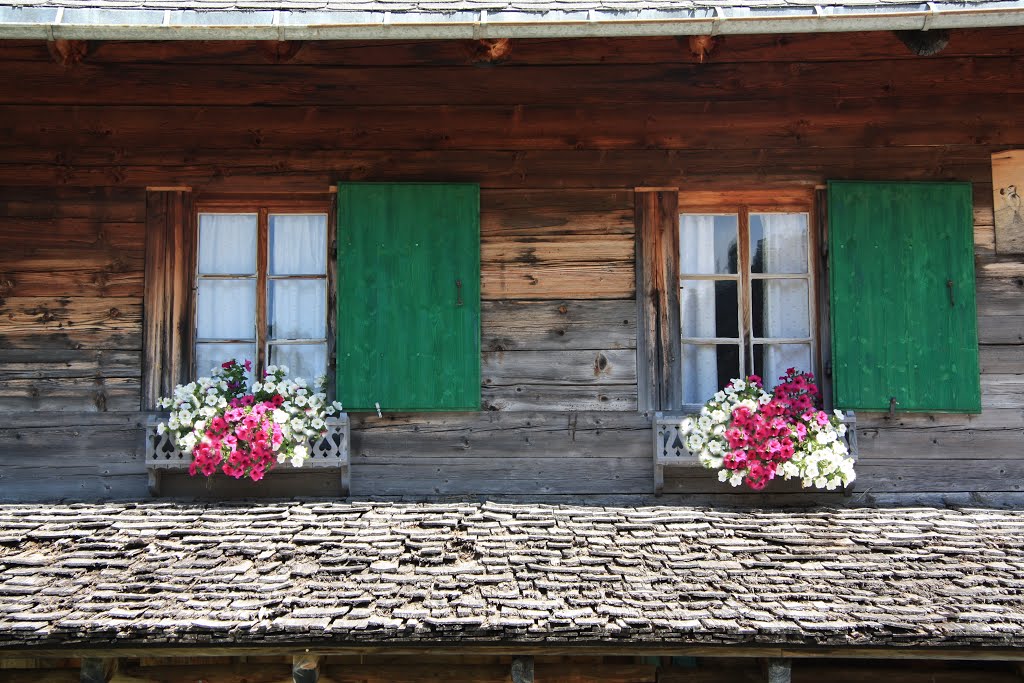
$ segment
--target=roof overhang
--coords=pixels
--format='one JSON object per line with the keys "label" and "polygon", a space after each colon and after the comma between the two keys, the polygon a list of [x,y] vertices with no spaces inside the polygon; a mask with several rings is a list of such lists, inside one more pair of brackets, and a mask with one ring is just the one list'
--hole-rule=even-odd
{"label": "roof overhang", "polygon": [[979,2],[922,2],[844,5],[736,5],[672,9],[553,11],[389,11],[270,9],[225,9],[209,10],[142,7],[84,7],[0,5],[0,39],[93,40],[341,40],[408,39],[567,38],[678,35],[710,35],[948,29],[1024,26],[1024,0],[996,0]]}

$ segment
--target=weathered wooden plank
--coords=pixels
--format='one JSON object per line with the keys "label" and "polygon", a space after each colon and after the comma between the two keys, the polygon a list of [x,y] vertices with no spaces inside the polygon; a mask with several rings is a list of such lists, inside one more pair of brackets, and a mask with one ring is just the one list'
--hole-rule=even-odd
{"label": "weathered wooden plank", "polygon": [[137,474],[115,475],[97,472],[95,468],[89,471],[68,471],[55,467],[30,469],[23,473],[7,469],[0,473],[0,502],[36,501],[119,499],[142,499],[148,496],[147,479],[144,470]]}
{"label": "weathered wooden plank", "polygon": [[969,461],[979,458],[998,460],[1019,458],[1024,436],[1024,427],[983,430],[966,428],[962,429],[858,429],[858,441],[861,464],[876,458],[907,460],[925,460],[929,462],[954,460]]}
{"label": "weathered wooden plank", "polygon": [[488,301],[483,303],[481,314],[482,350],[490,351],[577,349],[633,349],[636,343],[635,302],[631,299],[594,301],[580,300],[536,301]]}
{"label": "weathered wooden plank", "polygon": [[[483,69],[443,66],[431,68],[429,78],[418,69],[281,64],[272,69],[250,65],[212,65],[192,71],[189,79],[170,78],[175,65],[143,64],[101,65],[87,62],[68,70],[55,63],[24,62],[0,73],[0,104],[166,104],[194,102],[240,105],[360,104],[364,105],[429,104],[610,103],[614,102],[705,101],[712,92],[717,99],[770,99],[788,91],[813,92],[822,97],[927,97],[937,92],[966,95],[994,92],[1024,93],[1024,64],[1013,57],[980,57],[917,61],[799,63],[765,62],[752,69],[733,64],[554,66]],[[572,87],[537,88],[537,82],[572,83]]]}
{"label": "weathered wooden plank", "polygon": [[141,371],[141,354],[136,351],[104,350],[60,350],[27,348],[29,349],[8,349],[0,350],[0,381],[19,379],[55,379],[80,377],[131,378],[138,378]]}
{"label": "weathered wooden plank", "polygon": [[1014,345],[984,345],[980,347],[980,366],[982,374],[1024,374],[1024,344]]}
{"label": "weathered wooden plank", "polygon": [[936,413],[928,414],[897,412],[894,418],[890,419],[887,413],[873,413],[857,411],[857,430],[879,429],[884,430],[907,429],[915,430],[942,431],[1014,429],[1024,429],[1024,408],[989,408],[978,414],[950,414]]}
{"label": "weathered wooden plank", "polygon": [[489,237],[481,241],[481,263],[490,266],[501,264],[570,264],[582,262],[632,262],[634,257],[633,236],[573,235],[551,239],[521,236],[513,237]]}
{"label": "weathered wooden plank", "polygon": [[137,411],[117,412],[110,411],[102,413],[91,411],[7,411],[0,414],[0,429],[15,427],[19,429],[40,428],[54,429],[62,427],[76,428],[80,427],[117,426],[131,427],[141,435],[143,427],[148,419],[148,413],[141,413]]}
{"label": "weathered wooden plank", "polygon": [[[79,148],[107,146],[131,162],[138,150],[177,149],[182,138],[207,151],[249,149],[270,150],[375,149],[385,140],[389,149],[493,149],[499,139],[501,149],[676,149],[701,148],[898,146],[944,144],[976,144],[981,137],[990,145],[1015,145],[1024,140],[1024,125],[1011,113],[1022,97],[999,92],[968,97],[827,99],[793,96],[781,101],[764,100],[746,101],[718,100],[670,103],[643,102],[548,105],[542,104],[434,106],[277,106],[179,107],[127,105],[113,108],[16,105],[5,107],[12,127],[11,143],[2,148],[5,156],[31,152],[52,155],[52,149],[61,149],[61,163],[74,166],[80,157]],[[247,120],[244,128],[235,124],[240,118]]]}
{"label": "weathered wooden plank", "polygon": [[568,188],[553,189],[503,190],[498,189],[485,191],[481,193],[481,236],[485,241],[493,237],[575,235],[591,234],[600,235],[633,235],[633,202],[632,191],[611,189],[580,190]]}
{"label": "weathered wooden plank", "polygon": [[983,409],[992,408],[1024,408],[1024,375],[1002,374],[987,374],[981,376],[982,402]]}
{"label": "weathered wooden plank", "polygon": [[143,251],[141,241],[145,225],[140,222],[106,221],[92,218],[62,217],[33,218],[0,214],[0,227],[9,242],[9,248],[0,254],[0,263],[7,265],[10,261],[42,253],[61,255],[62,248],[119,250],[141,255]]}
{"label": "weathered wooden plank", "polygon": [[436,495],[464,495],[483,496],[501,494],[526,496],[541,495],[593,495],[617,493],[643,494],[652,488],[653,474],[639,466],[636,460],[612,460],[592,476],[582,477],[578,474],[584,463],[567,458],[544,461],[536,459],[492,458],[478,462],[478,467],[466,468],[460,463],[458,467],[424,466],[413,461],[402,464],[379,465],[352,463],[353,477],[352,496],[377,495],[427,496]]}
{"label": "weathered wooden plank", "polygon": [[388,458],[398,464],[407,456],[452,458],[479,457],[483,454],[508,453],[545,453],[552,457],[631,457],[650,461],[650,419],[634,412],[578,412],[566,411],[492,412],[462,414],[395,414],[379,418],[370,414],[352,415],[352,457]]}
{"label": "weathered wooden plank", "polygon": [[129,297],[87,298],[65,297],[10,297],[0,301],[0,349],[41,347],[83,349],[139,349],[141,344],[142,305],[140,299]]}
{"label": "weathered wooden plank", "polygon": [[1019,344],[1024,342],[1024,315],[1016,315],[997,314],[993,315],[980,315],[978,319],[979,329],[979,340],[981,344]]}
{"label": "weathered wooden plank", "polygon": [[143,273],[141,268],[123,272],[116,270],[122,266],[116,262],[107,267],[91,268],[67,267],[57,272],[37,270],[29,271],[12,270],[0,272],[0,296],[21,297],[72,296],[115,297],[141,298],[143,291]]}
{"label": "weathered wooden plank", "polygon": [[514,263],[506,264],[481,264],[481,298],[486,300],[526,299],[531,300],[570,299],[624,299],[634,296],[634,268],[632,262],[594,263],[578,262],[570,264],[547,263],[529,264]]}
{"label": "weathered wooden plank", "polygon": [[32,469],[37,467],[58,466],[94,467],[112,463],[132,463],[140,474],[143,470],[142,458],[144,453],[143,432],[135,422],[123,422],[112,424],[98,423],[48,427],[29,427],[13,424],[0,429],[0,459],[5,469]]}
{"label": "weathered wooden plank", "polygon": [[488,351],[481,354],[482,380],[484,386],[541,383],[579,385],[636,384],[636,353],[632,350],[547,350],[543,351]]}
{"label": "weathered wooden plank", "polygon": [[1024,279],[1024,258],[1017,256],[982,256],[977,258],[976,266],[979,277],[1010,278],[1015,278]]}
{"label": "weathered wooden plank", "polygon": [[[269,154],[261,151],[239,150],[228,159],[199,149],[176,153],[153,151],[151,164],[112,163],[105,147],[94,162],[82,159],[74,166],[57,167],[47,163],[0,163],[0,180],[13,186],[74,184],[86,187],[142,185],[204,185],[212,192],[307,192],[343,181],[478,181],[483,188],[566,187],[580,188],[654,186],[683,186],[688,183],[772,186],[819,183],[829,177],[869,177],[892,180],[976,179],[990,174],[987,146],[950,146],[880,147],[865,155],[862,149],[792,149],[788,148],[716,150],[582,150],[571,153],[542,150],[518,151],[453,150],[435,151],[317,151]],[[90,149],[79,149],[77,154],[88,155]],[[133,150],[132,154],[145,155],[146,150]]]}
{"label": "weathered wooden plank", "polygon": [[527,411],[544,410],[567,411],[633,411],[637,410],[637,391],[635,385],[604,385],[591,387],[558,385],[524,384],[503,386],[487,386],[482,389],[482,409],[493,411]]}
{"label": "weathered wooden plank", "polygon": [[142,222],[145,217],[145,201],[144,192],[141,188],[103,187],[86,188],[80,187],[67,187],[62,182],[44,187],[17,187],[0,185],[0,215],[6,220],[15,217],[35,219],[83,219],[108,222]]}
{"label": "weathered wooden plank", "polygon": [[70,410],[125,411],[138,410],[140,403],[140,382],[138,377],[105,377],[98,375],[93,377],[52,377],[29,379],[12,379],[0,378],[0,410]]}
{"label": "weathered wooden plank", "polygon": [[977,304],[979,316],[1019,316],[1024,315],[1024,277],[979,277],[977,281]]}

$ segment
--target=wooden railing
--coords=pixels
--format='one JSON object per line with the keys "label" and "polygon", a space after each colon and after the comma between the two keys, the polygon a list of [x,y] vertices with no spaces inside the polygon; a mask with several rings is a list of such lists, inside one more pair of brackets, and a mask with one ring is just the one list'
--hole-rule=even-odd
{"label": "wooden railing", "polygon": [[[668,466],[701,466],[696,455],[691,453],[685,445],[685,438],[679,431],[680,422],[689,415],[682,413],[655,412],[652,426],[653,436],[654,474],[655,494],[661,496],[664,486],[664,469]],[[852,411],[845,411],[843,423],[847,425],[846,444],[855,461],[858,455],[856,428],[856,414]]]}
{"label": "wooden railing", "polygon": [[[328,434],[310,444],[310,454],[303,463],[302,469],[339,469],[339,483],[342,496],[348,496],[350,489],[350,425],[348,415],[343,414],[326,419]],[[191,455],[184,454],[176,446],[169,432],[158,434],[157,425],[162,421],[166,421],[167,415],[151,415],[146,427],[146,464],[149,477],[149,490],[154,495],[160,495],[161,481],[161,473],[165,471],[182,471],[188,469],[192,460]]]}

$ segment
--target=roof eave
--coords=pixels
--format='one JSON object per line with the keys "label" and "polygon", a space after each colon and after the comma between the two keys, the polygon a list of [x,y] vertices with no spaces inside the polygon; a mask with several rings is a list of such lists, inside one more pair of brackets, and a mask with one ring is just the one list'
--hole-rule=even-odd
{"label": "roof eave", "polygon": [[[212,13],[193,10],[109,9],[101,10],[0,6],[0,39],[135,40],[339,40],[632,37],[668,35],[708,35],[833,32],[1005,27],[1024,25],[1024,0],[991,2],[965,8],[963,3],[911,3],[880,7],[887,11],[864,11],[864,6],[810,6],[762,9],[747,7],[650,12],[501,12],[409,13],[375,12],[312,12],[280,10],[237,11]],[[38,20],[18,22],[19,14],[33,12]]]}

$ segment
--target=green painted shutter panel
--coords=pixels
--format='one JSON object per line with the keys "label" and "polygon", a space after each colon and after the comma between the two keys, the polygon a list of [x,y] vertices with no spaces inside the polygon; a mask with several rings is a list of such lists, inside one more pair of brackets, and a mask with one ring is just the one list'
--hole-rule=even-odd
{"label": "green painted shutter panel", "polygon": [[972,196],[970,183],[920,183],[832,181],[828,192],[830,297],[834,392],[836,405],[842,408],[887,411],[894,397],[897,411],[980,412],[980,384],[974,278]]}
{"label": "green painted shutter panel", "polygon": [[383,411],[469,410],[480,409],[480,302],[479,187],[471,184],[426,184],[356,183],[338,185],[337,299],[337,396],[348,411],[372,411],[378,403]]}

